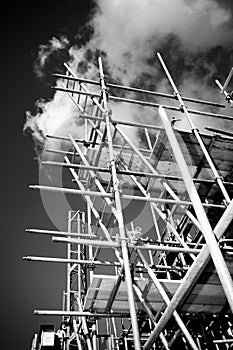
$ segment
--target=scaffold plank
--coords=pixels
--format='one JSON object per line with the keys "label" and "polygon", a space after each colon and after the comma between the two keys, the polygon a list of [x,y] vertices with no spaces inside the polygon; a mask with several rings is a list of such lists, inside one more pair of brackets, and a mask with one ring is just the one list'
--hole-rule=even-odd
{"label": "scaffold plank", "polygon": [[[204,284],[196,284],[193,290],[181,308],[181,312],[190,312],[197,313],[202,312],[213,313],[220,312],[226,303],[226,299],[221,284],[206,283]],[[96,312],[103,312],[107,304],[112,291],[117,280],[117,276],[99,275],[94,275],[92,283],[89,287],[86,297],[84,308],[87,310],[91,309]],[[150,283],[149,279],[137,279],[137,283],[141,290],[144,290],[148,284],[150,286],[146,295],[146,300],[152,311],[159,311],[163,304],[162,297],[154,285]],[[112,307],[113,311],[125,310],[129,311],[126,282],[122,282],[114,300]],[[161,284],[166,291],[168,295],[172,298],[182,281],[172,280],[159,280]],[[141,310],[141,306],[138,298],[135,298],[138,310]]]}

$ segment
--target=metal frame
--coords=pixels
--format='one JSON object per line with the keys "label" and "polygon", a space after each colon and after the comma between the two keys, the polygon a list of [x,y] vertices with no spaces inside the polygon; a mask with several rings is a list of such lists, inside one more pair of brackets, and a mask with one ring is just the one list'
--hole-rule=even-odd
{"label": "metal frame", "polygon": [[[83,198],[86,203],[86,213],[69,212],[67,232],[38,229],[28,229],[29,233],[52,235],[52,242],[64,242],[67,247],[67,258],[51,257],[24,257],[25,260],[63,263],[67,264],[67,280],[63,310],[34,310],[37,315],[63,316],[64,336],[61,341],[64,350],[75,349],[101,350],[103,345],[110,350],[164,348],[168,350],[178,346],[185,349],[189,347],[195,350],[208,348],[219,349],[219,344],[227,349],[233,341],[232,323],[233,297],[233,288],[231,264],[232,248],[227,229],[233,220],[232,179],[226,176],[233,173],[231,161],[219,168],[213,158],[217,142],[225,138],[201,134],[191,118],[191,114],[232,120],[232,116],[188,108],[184,103],[195,103],[216,108],[224,108],[223,104],[181,96],[161,55],[157,53],[158,58],[175,94],[166,94],[112,84],[105,81],[102,60],[98,58],[99,81],[79,78],[66,63],[66,75],[55,74],[59,84],[55,89],[66,92],[79,110],[79,118],[85,122],[85,139],[74,139],[73,135],[47,136],[69,142],[72,151],[46,150],[50,152],[64,154],[64,162],[43,161],[44,166],[62,167],[70,171],[72,181],[77,185],[77,189],[30,185],[32,189],[69,193]],[[131,122],[114,119],[114,103],[132,103],[157,109],[163,126]],[[146,232],[138,228],[137,218],[127,222],[124,204],[131,200],[131,207],[135,203],[144,203],[152,224],[151,230]],[[155,102],[151,102],[114,95],[115,88],[156,98],[178,100],[179,106],[170,106]],[[166,111],[182,112],[189,122],[190,132],[178,131]],[[126,126],[140,130],[143,140],[138,147],[124,130]],[[219,292],[215,297],[219,304],[212,303],[202,291],[209,288],[210,279]],[[192,146],[198,149],[199,156],[189,154],[188,138]],[[219,333],[216,320],[220,318],[224,320]],[[166,167],[171,163],[176,174],[170,174]],[[227,138],[228,144],[233,146],[233,138]],[[203,177],[203,169],[208,173],[208,177]],[[203,300],[203,306],[194,301]],[[95,92],[88,90],[95,85]],[[128,188],[132,189],[132,194],[127,193]],[[218,219],[213,215],[218,210]],[[105,259],[101,258],[105,248]],[[189,160],[194,157],[196,164]],[[205,196],[200,192],[204,189]]]}

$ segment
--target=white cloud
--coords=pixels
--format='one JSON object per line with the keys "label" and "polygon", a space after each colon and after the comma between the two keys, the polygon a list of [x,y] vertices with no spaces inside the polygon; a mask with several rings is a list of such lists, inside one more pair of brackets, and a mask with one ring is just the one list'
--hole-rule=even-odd
{"label": "white cloud", "polygon": [[[91,22],[94,29],[94,34],[90,41],[80,48],[74,46],[69,49],[69,53],[72,58],[69,64],[75,72],[79,63],[85,60],[86,64],[84,75],[85,77],[98,79],[98,71],[93,62],[93,58],[88,60],[85,55],[88,49],[93,53],[98,49],[104,51],[107,56],[107,60],[112,76],[120,79],[123,84],[131,84],[141,73],[149,73],[146,79],[155,79],[157,71],[163,69],[158,65],[150,65],[147,60],[153,56],[158,48],[165,43],[168,35],[172,34],[179,40],[181,51],[184,55],[191,55],[195,53],[202,53],[217,45],[227,46],[231,37],[232,29],[230,25],[231,15],[229,11],[221,6],[217,1],[209,0],[97,0],[98,9]],[[34,132],[33,137],[41,142],[46,133],[52,134],[59,129],[63,135],[70,131],[72,125],[72,133],[83,132],[81,126],[77,126],[76,121],[77,109],[63,92],[56,92],[52,101],[45,103],[38,102],[42,111],[34,116],[29,115],[25,128],[30,127]],[[181,92],[190,96],[194,95],[204,99],[212,99],[207,79],[215,70],[214,66],[203,62],[206,73],[198,82],[192,71],[182,77]],[[59,50],[68,48],[68,40],[64,37],[59,38],[53,37],[48,44],[40,45],[38,60],[38,75],[42,71],[49,56]],[[136,107],[115,104],[113,108],[113,119],[121,119],[149,121],[154,118],[154,114],[146,112],[142,116],[142,111],[136,112]],[[168,91],[167,80],[162,79],[158,85],[158,90]],[[137,135],[132,131],[131,137],[136,139]],[[173,57],[181,54],[174,50]],[[200,66],[201,57],[197,62]],[[191,62],[194,68],[196,62]]]}
{"label": "white cloud", "polygon": [[120,69],[126,70],[131,79],[139,71],[145,69],[144,64],[146,58],[151,57],[155,49],[164,38],[169,34],[173,34],[177,36],[185,49],[192,51],[205,50],[218,44],[224,45],[229,39],[229,22],[231,18],[230,12],[223,8],[215,0],[198,0],[194,1],[178,0],[126,0],[122,1],[118,0],[98,0],[99,12],[94,16],[93,23],[95,30],[95,37],[98,41],[98,45],[107,53],[109,62],[112,70],[117,75]]}

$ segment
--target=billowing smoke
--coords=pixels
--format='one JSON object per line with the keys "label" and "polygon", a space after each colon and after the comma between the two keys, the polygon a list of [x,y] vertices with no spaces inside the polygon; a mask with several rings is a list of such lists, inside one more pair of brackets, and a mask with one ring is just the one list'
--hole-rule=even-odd
{"label": "billowing smoke", "polygon": [[[52,38],[49,43],[40,46],[37,59],[35,63],[35,71],[37,75],[45,80],[55,71],[62,72],[62,61],[66,61],[78,75],[91,78],[98,78],[98,71],[96,66],[98,54],[103,57],[105,71],[109,80],[142,88],[172,93],[172,91],[156,58],[156,51],[161,51],[178,86],[184,95],[205,99],[220,100],[218,88],[214,86],[213,78],[217,76],[224,80],[233,61],[233,52],[231,48],[232,26],[232,18],[230,10],[226,8],[217,0],[124,0],[96,0],[96,8],[92,18],[73,40],[62,37]],[[70,100],[64,93],[56,92],[52,100],[46,101],[40,100],[37,104],[37,113],[33,114],[27,111],[27,120],[24,128],[31,132],[37,146],[38,153],[43,149],[46,134],[57,134],[65,136],[70,132],[76,136],[83,132],[81,124],[77,117],[77,110]],[[130,120],[147,120],[154,117],[152,113],[145,109],[145,116],[129,105],[125,108],[113,104],[112,108],[115,119],[128,115]],[[209,118],[205,122],[195,119],[201,125],[213,125],[214,121]]]}
{"label": "billowing smoke", "polygon": [[[39,111],[34,115],[26,111],[27,121],[24,128],[31,133],[34,140],[37,154],[39,159],[44,149],[45,143],[47,148],[54,149],[68,150],[68,146],[67,142],[54,139],[46,139],[46,135],[55,136],[67,136],[70,132],[75,137],[83,138],[84,134],[84,129],[77,115],[77,107],[69,100],[67,100],[67,95],[59,91],[54,96],[54,98],[50,101],[38,100],[35,108]],[[48,153],[46,158],[53,158],[52,154]]]}

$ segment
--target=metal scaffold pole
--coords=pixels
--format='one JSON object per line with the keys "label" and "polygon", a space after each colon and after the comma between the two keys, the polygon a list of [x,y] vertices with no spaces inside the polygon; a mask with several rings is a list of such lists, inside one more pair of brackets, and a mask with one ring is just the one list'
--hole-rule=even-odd
{"label": "metal scaffold pole", "polygon": [[104,106],[105,110],[105,119],[107,131],[108,148],[109,150],[110,166],[112,175],[113,191],[115,200],[116,210],[119,232],[121,239],[121,244],[122,256],[124,264],[124,268],[127,286],[127,290],[130,310],[134,341],[134,345],[136,350],[141,350],[141,345],[138,325],[136,312],[134,296],[133,287],[129,262],[128,250],[126,240],[125,224],[124,222],[121,203],[119,187],[119,181],[117,175],[115,163],[115,159],[113,151],[113,147],[111,131],[110,120],[110,112],[107,106],[107,97],[103,71],[101,58],[99,57],[100,80],[103,97]]}

